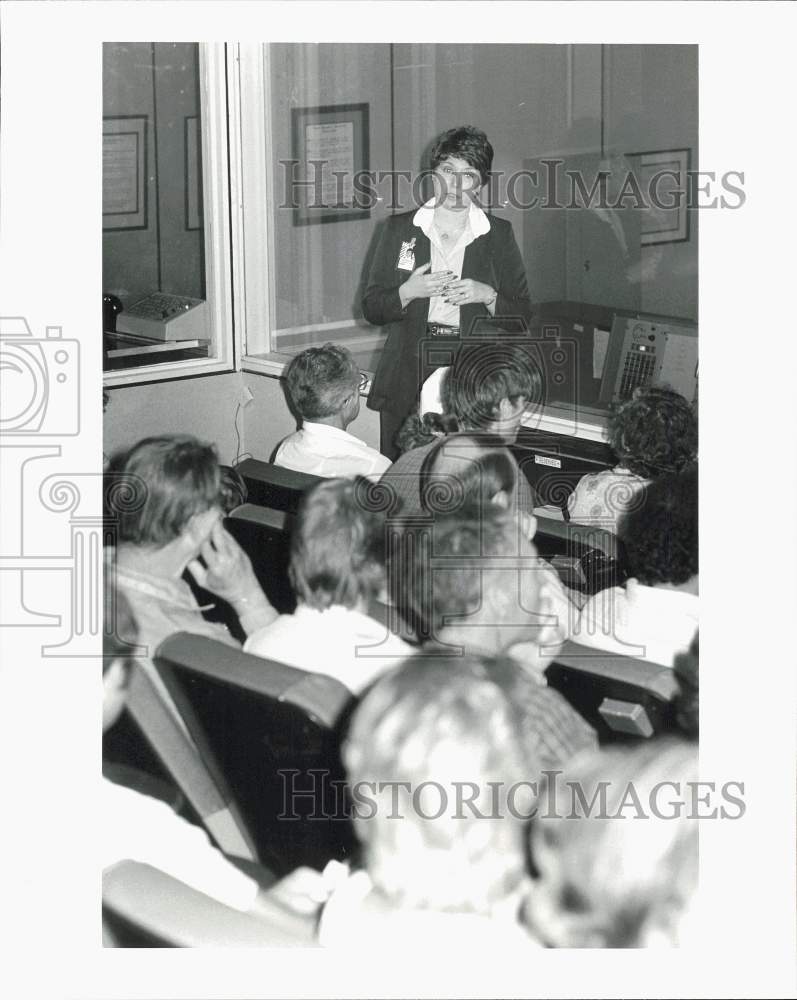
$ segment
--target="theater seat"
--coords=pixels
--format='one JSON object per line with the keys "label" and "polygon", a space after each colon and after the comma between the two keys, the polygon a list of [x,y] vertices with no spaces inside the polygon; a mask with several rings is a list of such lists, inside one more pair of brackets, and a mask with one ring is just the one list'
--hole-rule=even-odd
{"label": "theater seat", "polygon": [[236,508],[225,518],[224,526],[235,538],[250,558],[255,573],[264,592],[276,610],[281,613],[290,613],[296,608],[296,600],[288,578],[288,571],[290,552],[290,534],[294,518],[284,511],[268,508],[252,503],[246,503]]}
{"label": "theater seat", "polygon": [[246,484],[249,502],[278,510],[295,513],[302,495],[312,486],[321,481],[321,477],[297,472],[257,459],[246,459],[234,466]]}
{"label": "theater seat", "polygon": [[275,905],[257,916],[244,913],[226,906],[149,865],[126,860],[103,874],[102,902],[103,910],[103,944],[113,947],[312,947],[316,945],[313,921],[282,910]]}
{"label": "theater seat", "polygon": [[673,669],[630,657],[610,654],[568,641],[546,672],[549,686],[558,690],[595,729],[602,743],[634,738],[646,738],[675,729],[674,700],[680,689]]}
{"label": "theater seat", "polygon": [[[339,757],[340,736],[355,701],[349,691],[334,679],[247,654],[205,637],[180,633],[163,642],[153,657],[156,668],[179,712],[194,748],[192,766],[185,767],[186,746],[174,734],[179,727],[160,716],[164,732],[155,734],[157,751],[166,753],[165,765],[198,782],[206,800],[214,789],[223,807],[209,818],[226,839],[224,844],[208,823],[208,805],[199,815],[224,852],[258,861],[282,876],[302,863],[319,868],[332,858],[343,860],[351,855],[355,842],[350,822],[345,816],[342,767]],[[241,852],[241,844],[252,847],[250,853]],[[180,785],[190,800],[193,791]],[[228,844],[238,844],[238,850],[228,850]]]}

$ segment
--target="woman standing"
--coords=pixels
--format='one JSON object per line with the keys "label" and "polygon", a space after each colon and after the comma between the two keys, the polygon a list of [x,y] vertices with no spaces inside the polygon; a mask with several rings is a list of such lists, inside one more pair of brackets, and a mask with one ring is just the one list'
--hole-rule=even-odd
{"label": "woman standing", "polygon": [[478,204],[478,195],[488,179],[494,152],[484,132],[472,126],[461,126],[444,132],[435,142],[431,158],[436,195],[417,210],[388,218],[372,262],[363,301],[363,313],[370,323],[388,326],[388,334],[367,405],[381,413],[381,453],[396,458],[394,435],[417,400],[420,387],[434,368],[450,363],[462,337],[467,337],[477,317],[529,322],[531,308],[524,266],[509,221],[488,217]]}

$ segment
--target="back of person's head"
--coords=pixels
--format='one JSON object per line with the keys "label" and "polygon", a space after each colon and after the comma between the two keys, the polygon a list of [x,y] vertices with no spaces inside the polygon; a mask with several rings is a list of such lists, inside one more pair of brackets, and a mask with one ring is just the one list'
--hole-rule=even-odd
{"label": "back of person's head", "polygon": [[619,533],[624,542],[629,575],[646,585],[665,584],[678,585],[686,583],[698,574],[698,470],[696,464],[678,473],[665,475],[655,480],[645,488],[644,501],[620,518]]}
{"label": "back of person's head", "polygon": [[420,544],[414,546],[415,561],[402,576],[404,596],[396,603],[406,609],[421,638],[437,636],[446,624],[470,618],[482,611],[488,615],[497,610],[492,608],[492,601],[502,602],[506,595],[488,587],[491,564],[517,554],[518,542],[518,522],[509,514],[497,506],[466,516],[443,518],[436,522],[424,547]]}
{"label": "back of person's head", "polygon": [[[445,660],[415,655],[377,681],[356,710],[343,751],[349,785],[355,805],[355,828],[365,850],[365,863],[373,884],[394,906],[454,911],[486,912],[520,885],[524,871],[523,818],[529,815],[528,791],[507,809],[509,789],[528,778],[529,764],[523,758],[517,713],[503,686],[491,676],[491,658],[469,656]],[[361,810],[356,807],[359,791],[371,799]],[[463,793],[470,799],[463,808]]]}
{"label": "back of person's head", "polygon": [[436,168],[442,161],[452,158],[462,159],[479,172],[481,184],[487,183],[492,165],[494,151],[484,131],[472,125],[462,125],[450,129],[437,136],[431,151],[431,168]]}
{"label": "back of person's head", "polygon": [[458,431],[459,427],[457,420],[453,416],[432,412],[425,413],[422,417],[417,410],[408,415],[396,435],[395,442],[400,454],[432,443],[441,437]]}
{"label": "back of person's head", "polygon": [[292,536],[289,575],[297,598],[308,606],[320,610],[336,605],[354,608],[376,596],[384,583],[385,569],[385,540],[384,517],[369,500],[372,484],[361,477],[353,479],[329,479],[315,485],[302,498]]}
{"label": "back of person's head", "polygon": [[533,545],[526,539],[515,516],[499,507],[489,505],[474,517],[443,517],[432,526],[404,532],[401,560],[393,553],[390,576],[391,594],[395,606],[418,640],[430,650],[451,655],[481,650],[496,654],[517,651],[523,658],[527,669],[539,679],[557,650],[552,644],[561,628],[552,571],[540,563]]}
{"label": "back of person's head", "polygon": [[673,667],[680,686],[680,690],[675,702],[675,715],[679,728],[687,737],[696,739],[699,735],[699,633],[695,632],[694,637],[688,649],[680,653],[674,658]]}
{"label": "back of person's head", "polygon": [[304,419],[311,421],[332,416],[340,412],[348,400],[358,398],[360,371],[351,353],[344,347],[330,343],[321,346],[309,348],[294,357],[286,368],[285,381],[289,397],[299,415]]}
{"label": "back of person's head", "polygon": [[642,478],[651,479],[666,473],[680,471],[693,462],[697,455],[698,440],[697,421],[693,408],[684,397],[671,389],[659,387],[644,387],[636,390],[632,398],[620,404],[610,417],[608,431],[609,443],[623,466]]}
{"label": "back of person's head", "polygon": [[488,342],[463,343],[441,387],[441,399],[444,412],[457,418],[463,428],[483,429],[499,419],[501,403],[507,399],[512,406],[538,404],[542,398],[542,378],[538,367],[528,351],[516,344],[503,344],[497,340]]}
{"label": "back of person's head", "polygon": [[193,516],[221,505],[221,477],[217,453],[214,446],[187,435],[163,435],[144,439],[113,460],[111,470],[119,477],[111,504],[119,543],[162,547],[181,535]]}
{"label": "back of person's head", "polygon": [[488,503],[514,510],[518,471],[517,462],[499,438],[486,434],[476,435],[463,433],[444,437],[427,455],[422,466],[420,476],[421,505],[431,514],[477,514]]}
{"label": "back of person's head", "polygon": [[526,920],[536,937],[552,947],[641,947],[679,944],[679,924],[690,908],[697,881],[698,857],[697,821],[693,814],[691,783],[697,780],[697,746],[681,741],[653,740],[632,748],[618,747],[576,756],[563,774],[550,778],[548,787],[541,793],[537,817],[532,824],[532,861],[540,875],[526,905]]}
{"label": "back of person's head", "polygon": [[248,489],[245,481],[237,469],[228,465],[220,465],[220,504],[223,511],[228,514],[237,507],[247,502],[248,495]]}

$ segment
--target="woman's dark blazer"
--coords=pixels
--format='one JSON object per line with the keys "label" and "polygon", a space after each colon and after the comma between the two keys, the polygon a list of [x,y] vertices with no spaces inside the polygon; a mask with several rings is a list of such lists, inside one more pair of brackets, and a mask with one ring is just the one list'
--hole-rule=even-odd
{"label": "woman's dark blazer", "polygon": [[[386,220],[381,238],[373,256],[362,304],[365,318],[374,325],[388,325],[388,335],[368,399],[368,406],[375,410],[388,410],[400,416],[406,415],[416,403],[422,379],[419,345],[425,339],[429,304],[429,298],[415,299],[402,311],[398,290],[412,272],[397,268],[402,244],[414,238],[415,268],[430,261],[430,241],[421,228],[413,225],[414,211],[394,216]],[[509,222],[490,215],[490,232],[479,237],[466,247],[461,277],[486,283],[498,291],[494,319],[522,318],[527,325],[531,316],[531,307],[524,265]],[[466,338],[476,317],[491,315],[483,303],[473,303],[460,307],[460,327]]]}

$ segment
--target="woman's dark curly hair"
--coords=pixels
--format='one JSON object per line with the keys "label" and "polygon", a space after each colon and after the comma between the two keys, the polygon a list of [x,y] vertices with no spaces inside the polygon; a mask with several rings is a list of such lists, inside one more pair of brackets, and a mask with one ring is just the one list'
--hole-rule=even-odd
{"label": "woman's dark curly hair", "polygon": [[622,403],[610,417],[608,433],[609,443],[623,466],[642,478],[651,479],[668,472],[678,472],[696,460],[698,442],[697,419],[691,406],[684,397],[669,388],[645,387],[636,392],[633,398]]}
{"label": "woman's dark curly hair", "polygon": [[662,476],[646,487],[644,502],[621,518],[619,532],[625,546],[629,575],[635,577],[643,584],[667,583],[677,585],[685,583],[698,573],[698,477],[697,464],[681,472]]}
{"label": "woman's dark curly hair", "polygon": [[491,170],[494,152],[486,134],[479,128],[469,125],[463,125],[448,130],[439,135],[435,141],[431,151],[431,168],[435,168],[442,162],[451,157],[463,160],[479,172],[482,184],[486,184]]}
{"label": "woman's dark curly hair", "polygon": [[422,416],[415,410],[405,420],[396,435],[395,443],[401,454],[413,449],[427,445],[445,435],[457,432],[460,428],[457,419],[453,416],[430,412]]}
{"label": "woman's dark curly hair", "polygon": [[699,736],[699,633],[696,632],[689,649],[678,654],[674,659],[674,670],[680,685],[680,692],[675,701],[676,719],[679,727],[686,736],[695,739]]}

